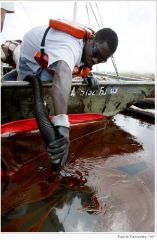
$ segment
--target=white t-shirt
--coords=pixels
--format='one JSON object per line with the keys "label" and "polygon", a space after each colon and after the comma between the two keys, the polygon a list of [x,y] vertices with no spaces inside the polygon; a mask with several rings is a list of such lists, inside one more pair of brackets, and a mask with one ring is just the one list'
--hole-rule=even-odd
{"label": "white t-shirt", "polygon": [[[66,33],[51,28],[47,34],[45,42],[45,53],[48,54],[49,59],[48,66],[59,60],[64,60],[69,66],[71,70],[72,72],[73,70],[75,65],[81,66],[81,62],[82,52],[84,44],[83,40],[81,39],[76,38]],[[34,58],[35,53],[40,50],[40,47],[42,39],[46,29],[47,29],[47,25],[45,26],[39,26],[32,29],[27,33],[25,35],[22,42],[20,54],[21,61],[25,63],[30,70],[34,73],[40,68],[40,66],[36,61]],[[20,71],[22,71],[22,67],[20,67]]]}

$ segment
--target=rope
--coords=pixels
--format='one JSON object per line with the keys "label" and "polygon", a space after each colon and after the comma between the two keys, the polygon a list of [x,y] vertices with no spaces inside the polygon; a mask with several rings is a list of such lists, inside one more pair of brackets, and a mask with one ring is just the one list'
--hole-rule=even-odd
{"label": "rope", "polygon": [[120,76],[119,76],[117,67],[115,61],[113,54],[111,57],[112,63],[116,72],[118,78],[120,81]]}
{"label": "rope", "polygon": [[86,8],[88,19],[89,26],[91,27],[91,25],[89,15],[88,6],[86,1]]}
{"label": "rope", "polygon": [[104,25],[101,17],[97,3],[96,1],[95,3],[97,10],[100,20],[102,27],[104,27]]}
{"label": "rope", "polygon": [[26,8],[25,8],[23,3],[22,2],[20,3],[22,7],[23,8],[25,13],[33,26],[34,26],[34,23],[32,19],[26,10]]}
{"label": "rope", "polygon": [[98,20],[96,16],[92,6],[91,3],[92,2],[89,2],[90,6],[96,21],[98,25],[99,29],[101,28],[99,24]]}
{"label": "rope", "polygon": [[[114,57],[112,54],[111,59],[112,63],[114,67],[116,74],[118,78],[119,80],[120,78],[118,72],[118,71],[115,61]],[[97,3],[95,1],[95,3],[97,10],[100,20],[102,27],[104,27],[104,25],[101,17]]]}

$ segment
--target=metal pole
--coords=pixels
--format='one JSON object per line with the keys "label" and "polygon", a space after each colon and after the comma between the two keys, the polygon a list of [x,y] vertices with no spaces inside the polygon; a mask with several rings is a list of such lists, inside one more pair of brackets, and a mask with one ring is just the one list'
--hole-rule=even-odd
{"label": "metal pole", "polygon": [[77,2],[75,0],[74,5],[74,11],[73,18],[73,22],[76,22],[77,12]]}

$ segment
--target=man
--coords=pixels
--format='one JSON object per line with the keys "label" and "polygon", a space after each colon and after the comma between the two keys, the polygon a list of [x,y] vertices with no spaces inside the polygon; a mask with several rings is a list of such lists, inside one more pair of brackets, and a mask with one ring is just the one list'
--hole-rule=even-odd
{"label": "man", "polygon": [[67,114],[68,101],[71,89],[73,68],[76,66],[85,66],[91,68],[95,64],[106,62],[108,58],[112,56],[116,49],[118,44],[118,38],[116,33],[111,28],[104,28],[100,30],[93,36],[86,40],[79,39],[62,31],[60,31],[50,28],[45,39],[45,52],[48,57],[48,64],[47,69],[42,69],[40,65],[36,61],[34,57],[37,51],[39,51],[43,37],[48,26],[40,26],[32,29],[27,33],[25,35],[22,41],[19,64],[19,79],[23,81],[28,74],[37,74],[42,81],[47,80],[53,80],[52,93],[52,97],[55,114],[52,123],[62,137],[62,142],[55,141],[47,146],[47,150],[51,159],[52,164],[62,164],[66,162],[67,158],[69,142],[69,131],[70,125]]}

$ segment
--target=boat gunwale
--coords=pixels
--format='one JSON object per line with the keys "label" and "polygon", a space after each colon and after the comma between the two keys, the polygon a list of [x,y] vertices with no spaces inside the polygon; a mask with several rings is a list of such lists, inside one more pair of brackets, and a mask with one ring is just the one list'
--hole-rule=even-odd
{"label": "boat gunwale", "polygon": [[[118,80],[113,81],[107,80],[98,80],[99,87],[100,86],[134,86],[140,85],[141,87],[142,85],[149,86],[155,86],[155,82],[151,80],[144,80],[138,81],[140,80],[134,81],[136,80],[132,81]],[[20,87],[31,87],[30,83],[29,82],[17,80],[18,81],[2,81],[1,83],[1,87],[3,88]],[[73,80],[72,83],[72,87],[75,86],[79,86],[88,87],[87,83],[84,83],[83,80]],[[46,82],[42,82],[43,87],[51,87],[52,85],[52,81],[44,81]]]}

